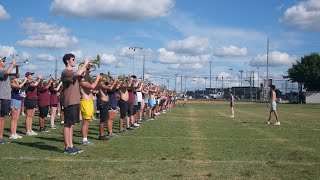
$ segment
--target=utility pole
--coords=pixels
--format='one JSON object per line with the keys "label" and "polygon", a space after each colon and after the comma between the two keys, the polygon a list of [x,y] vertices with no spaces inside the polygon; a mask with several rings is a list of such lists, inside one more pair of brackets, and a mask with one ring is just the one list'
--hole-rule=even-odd
{"label": "utility pole", "polygon": [[176,92],[176,83],[178,74],[175,74],[175,87],[174,91]]}
{"label": "utility pole", "polygon": [[183,92],[182,89],[182,72],[181,75],[181,94]]}
{"label": "utility pole", "polygon": [[171,79],[167,79],[167,88],[169,91],[169,80]]}
{"label": "utility pole", "polygon": [[205,86],[203,95],[204,94],[205,96],[206,90],[206,83],[207,77],[204,77],[205,81]]}
{"label": "utility pole", "polygon": [[211,84],[211,64],[212,62],[210,60],[210,91],[212,87]]}
{"label": "utility pole", "polygon": [[[144,48],[141,47],[129,47],[130,50],[131,48],[134,52],[139,49],[140,49],[140,50]],[[135,65],[134,60],[135,62],[134,57],[134,53],[133,56],[133,76],[134,74],[134,67]]]}
{"label": "utility pole", "polygon": [[269,38],[268,36],[267,45],[267,64],[266,71],[267,75],[266,73],[268,85],[269,85],[269,71],[268,73],[269,67]]}
{"label": "utility pole", "polygon": [[55,80],[57,80],[57,68],[58,60],[56,58],[55,63]]}

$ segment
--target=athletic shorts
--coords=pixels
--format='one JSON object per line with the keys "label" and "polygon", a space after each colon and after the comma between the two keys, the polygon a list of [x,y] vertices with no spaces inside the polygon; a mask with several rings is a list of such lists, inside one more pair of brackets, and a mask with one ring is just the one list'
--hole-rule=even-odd
{"label": "athletic shorts", "polygon": [[120,114],[120,118],[123,119],[127,116],[128,110],[128,105],[129,107],[128,101],[125,101],[121,99],[119,100]]}
{"label": "athletic shorts", "polygon": [[0,117],[4,117],[8,115],[9,115],[10,109],[11,100],[4,99],[0,99]]}
{"label": "athletic shorts", "polygon": [[108,111],[109,107],[108,106],[109,102],[100,100],[97,103],[97,108],[100,112],[100,122],[106,122],[108,119]]}
{"label": "athletic shorts", "polygon": [[49,106],[42,106],[44,107],[39,107],[39,115],[41,119],[42,117],[42,119],[46,117],[47,117],[49,110]]}
{"label": "athletic shorts", "polygon": [[25,99],[24,104],[27,110],[29,109],[33,109],[37,107],[37,99]]}
{"label": "athletic shorts", "polygon": [[150,98],[148,101],[148,103],[149,107],[153,109],[155,107],[155,103],[153,98]]}
{"label": "athletic shorts", "polygon": [[230,102],[230,107],[234,107],[234,103],[232,102]]}
{"label": "athletic shorts", "polygon": [[128,116],[130,116],[134,115],[134,104],[129,104],[128,107]]}
{"label": "athletic shorts", "polygon": [[271,111],[275,111],[276,110],[276,106],[277,106],[275,101],[272,101],[271,106]]}
{"label": "athletic shorts", "polygon": [[11,109],[16,109],[17,110],[21,109],[21,103],[22,105],[21,100],[13,99],[11,99],[11,104],[10,105]]}
{"label": "athletic shorts", "polygon": [[140,111],[141,105],[140,101],[139,103],[138,101],[138,105],[134,105],[134,114],[135,114]]}
{"label": "athletic shorts", "polygon": [[67,127],[71,125],[75,125],[73,124],[81,122],[80,121],[80,104],[74,104],[76,105],[72,105],[64,108],[64,115],[65,119],[64,122],[64,126]]}
{"label": "athletic shorts", "polygon": [[82,117],[85,120],[91,120],[92,116],[93,118],[94,112],[94,104],[93,100],[91,100],[81,99],[80,104],[80,109]]}

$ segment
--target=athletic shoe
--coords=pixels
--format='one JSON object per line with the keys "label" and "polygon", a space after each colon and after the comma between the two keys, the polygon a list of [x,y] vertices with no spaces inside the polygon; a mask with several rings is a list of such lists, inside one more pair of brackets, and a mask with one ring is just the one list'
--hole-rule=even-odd
{"label": "athletic shoe", "polygon": [[139,127],[140,125],[138,123],[134,123],[135,126]]}
{"label": "athletic shoe", "polygon": [[82,145],[87,146],[93,146],[95,144],[88,141],[84,141],[83,140]]}
{"label": "athletic shoe", "polygon": [[104,141],[105,141],[110,139],[105,136],[99,136],[99,138],[97,139]]}
{"label": "athletic shoe", "polygon": [[9,143],[11,142],[3,138],[0,138],[0,144],[4,144]]}
{"label": "athletic shoe", "polygon": [[46,127],[40,127],[40,132],[49,132],[49,129],[48,131]]}
{"label": "athletic shoe", "polygon": [[119,130],[118,134],[125,134],[126,132],[127,131],[122,129],[120,130]]}
{"label": "athletic shoe", "polygon": [[62,121],[61,120],[60,125],[64,125],[64,121]]}
{"label": "athletic shoe", "polygon": [[52,129],[56,129],[56,126],[55,125],[51,125],[50,128]]}
{"label": "athletic shoe", "polygon": [[20,134],[15,134],[18,139],[21,139],[23,137],[19,135]]}
{"label": "athletic shoe", "polygon": [[154,118],[150,118],[149,120],[156,120]]}
{"label": "athletic shoe", "polygon": [[26,135],[31,136],[38,135],[38,133],[37,133],[32,130],[33,131],[28,131],[26,134]]}
{"label": "athletic shoe", "polygon": [[73,155],[77,154],[77,150],[76,152],[75,149],[70,147],[68,149],[67,147],[64,151],[64,154]]}
{"label": "athletic shoe", "polygon": [[279,121],[274,124],[276,126],[280,126],[280,122]]}
{"label": "athletic shoe", "polygon": [[135,129],[132,127],[127,127],[126,130],[131,131]]}
{"label": "athletic shoe", "polygon": [[267,124],[270,125],[272,123],[269,121],[267,121]]}
{"label": "athletic shoe", "polygon": [[139,127],[134,125],[136,124],[132,124],[131,127],[131,128],[135,128],[134,129]]}
{"label": "athletic shoe", "polygon": [[73,145],[72,149],[79,154],[83,152],[83,150],[79,148],[77,148],[74,146]]}
{"label": "athletic shoe", "polygon": [[22,116],[26,116],[24,112],[21,113]]}
{"label": "athletic shoe", "polygon": [[234,116],[229,116],[232,118],[234,118]]}
{"label": "athletic shoe", "polygon": [[15,135],[17,134],[11,134],[9,138],[10,139],[15,139],[15,140],[19,138]]}
{"label": "athletic shoe", "polygon": [[59,113],[56,115],[61,116],[61,114]]}
{"label": "athletic shoe", "polygon": [[117,135],[111,132],[111,133],[108,134],[109,137],[117,137]]}
{"label": "athletic shoe", "polygon": [[49,115],[48,113],[47,117],[51,117],[50,113]]}

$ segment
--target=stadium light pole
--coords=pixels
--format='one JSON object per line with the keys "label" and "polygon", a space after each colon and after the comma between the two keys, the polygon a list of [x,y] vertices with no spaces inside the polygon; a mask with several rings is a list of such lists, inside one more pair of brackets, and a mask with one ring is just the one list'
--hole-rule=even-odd
{"label": "stadium light pole", "polygon": [[[139,49],[144,49],[141,47],[129,47],[130,50],[131,48],[134,52]],[[134,53],[133,56],[133,76],[134,74],[134,65],[135,67],[134,58]]]}

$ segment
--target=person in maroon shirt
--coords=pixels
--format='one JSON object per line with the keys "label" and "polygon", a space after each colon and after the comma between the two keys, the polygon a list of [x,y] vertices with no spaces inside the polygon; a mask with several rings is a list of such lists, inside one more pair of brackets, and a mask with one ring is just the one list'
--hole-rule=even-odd
{"label": "person in maroon shirt", "polygon": [[26,97],[24,103],[27,110],[26,119],[26,134],[30,136],[34,135],[38,135],[32,129],[32,121],[35,111],[35,109],[37,105],[37,87],[39,83],[42,78],[42,76],[38,76],[37,80],[35,81],[33,81],[33,74],[35,73],[27,72],[25,75],[26,78],[27,76],[28,81],[25,85],[24,87],[26,90]]}
{"label": "person in maroon shirt", "polygon": [[56,129],[56,127],[54,123],[55,118],[58,105],[58,98],[57,93],[59,90],[62,84],[62,81],[60,81],[60,83],[53,82],[50,88],[49,89],[51,95],[50,98],[51,113],[50,120],[51,125],[51,129]]}
{"label": "person in maroon shirt", "polygon": [[47,117],[49,109],[50,101],[50,93],[49,88],[51,85],[53,81],[53,80],[51,77],[49,81],[45,83],[43,80],[39,83],[38,90],[38,103],[39,113],[39,118],[40,132],[48,132],[47,128],[45,126],[45,117]]}

